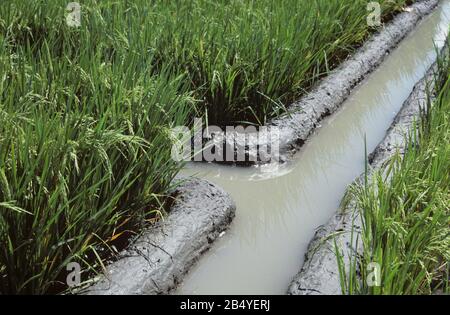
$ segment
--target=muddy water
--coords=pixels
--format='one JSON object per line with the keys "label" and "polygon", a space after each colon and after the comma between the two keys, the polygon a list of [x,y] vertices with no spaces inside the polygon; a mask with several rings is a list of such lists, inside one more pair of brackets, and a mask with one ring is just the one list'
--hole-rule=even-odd
{"label": "muddy water", "polygon": [[204,256],[187,278],[177,293],[182,294],[284,294],[293,276],[299,271],[307,246],[317,227],[326,222],[336,210],[347,187],[364,169],[364,136],[370,152],[380,141],[415,84],[425,73],[436,57],[433,41],[442,46],[449,27],[450,13],[450,0],[445,0],[435,12],[424,20],[417,28],[349,98],[339,112],[324,121],[322,126],[290,163],[282,166],[274,165],[250,169],[212,165],[191,164],[184,170],[184,174],[194,174],[217,183],[232,195],[237,204],[237,215],[229,231],[215,243],[213,249]]}

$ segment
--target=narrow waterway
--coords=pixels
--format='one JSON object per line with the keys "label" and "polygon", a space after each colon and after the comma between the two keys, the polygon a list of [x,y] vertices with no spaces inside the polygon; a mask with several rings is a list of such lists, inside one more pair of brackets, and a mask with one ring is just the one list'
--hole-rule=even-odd
{"label": "narrow waterway", "polygon": [[248,168],[227,167],[209,164],[189,164],[183,174],[194,174],[218,184],[231,194],[237,205],[236,217],[230,229],[199,262],[180,287],[177,294],[284,294],[290,282],[301,266],[309,242],[318,226],[325,224],[336,210],[347,187],[364,170],[364,136],[370,152],[380,141],[415,84],[425,73],[436,57],[435,42],[437,46],[442,46],[449,28],[450,14],[450,0],[441,1],[440,7],[423,21],[419,25],[384,62],[352,95],[338,112],[326,120],[291,162],[285,165]]}

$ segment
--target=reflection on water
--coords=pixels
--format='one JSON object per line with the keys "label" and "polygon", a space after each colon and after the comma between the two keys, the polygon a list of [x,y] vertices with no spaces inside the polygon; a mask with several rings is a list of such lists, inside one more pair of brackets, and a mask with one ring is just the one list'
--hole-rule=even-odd
{"label": "reflection on water", "polygon": [[377,71],[353,93],[339,112],[323,122],[323,125],[297,155],[294,161],[281,166],[276,165],[248,168],[228,167],[215,165],[191,164],[182,172],[203,177],[217,183],[232,195],[237,204],[237,215],[228,233],[214,244],[213,249],[203,257],[178,290],[180,294],[284,294],[292,278],[298,271],[308,244],[318,226],[325,223],[336,210],[347,186],[364,170],[364,136],[371,151],[382,139],[387,129],[415,84],[424,74],[435,58],[434,40],[441,47],[448,31],[450,10],[450,1],[447,0],[429,17],[391,54]]}

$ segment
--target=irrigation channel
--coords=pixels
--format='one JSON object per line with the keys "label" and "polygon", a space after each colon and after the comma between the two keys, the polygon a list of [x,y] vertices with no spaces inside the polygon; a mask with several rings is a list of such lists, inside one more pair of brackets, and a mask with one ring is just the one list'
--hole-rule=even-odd
{"label": "irrigation channel", "polygon": [[213,247],[198,263],[186,278],[176,293],[181,294],[285,294],[291,280],[301,267],[308,244],[318,226],[325,224],[337,209],[348,185],[364,170],[365,145],[363,140],[367,138],[367,151],[372,151],[380,141],[415,84],[425,73],[436,57],[435,42],[438,47],[443,45],[448,31],[450,19],[450,0],[441,2],[440,7],[422,21],[416,28],[386,59],[381,66],[358,87],[337,113],[324,120],[321,126],[292,161],[283,165],[271,165],[248,168],[221,166],[213,164],[190,164],[182,171],[186,175],[195,175],[209,180],[219,185],[232,195],[237,205],[236,217],[229,231],[216,242]]}

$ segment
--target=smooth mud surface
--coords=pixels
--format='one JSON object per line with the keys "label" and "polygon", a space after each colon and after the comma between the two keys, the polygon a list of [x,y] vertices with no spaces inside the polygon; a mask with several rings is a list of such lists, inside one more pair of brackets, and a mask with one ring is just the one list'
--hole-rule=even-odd
{"label": "smooth mud surface", "polygon": [[107,267],[105,272],[93,286],[89,287],[85,294],[102,295],[121,295],[166,294],[176,287],[183,277],[204,252],[208,250],[216,239],[228,228],[235,214],[236,207],[229,195],[220,188],[207,181],[199,179],[182,180],[182,182],[173,193],[176,198],[167,217],[153,226],[143,231],[142,235],[137,238],[129,248],[121,253],[119,259]]}
{"label": "smooth mud surface", "polygon": [[347,187],[364,170],[364,138],[367,138],[367,149],[370,153],[384,137],[386,132],[417,81],[422,78],[435,59],[436,53],[433,41],[438,45],[443,45],[450,21],[450,0],[442,1],[438,9],[422,21],[418,26],[365,82],[355,90],[339,111],[327,119],[296,156],[294,160],[282,166],[271,165],[249,168],[228,167],[208,164],[191,164],[184,170],[183,174],[195,174],[218,184],[231,194],[237,205],[236,217],[230,229],[199,262],[178,289],[178,294],[285,294],[289,284],[303,263],[304,255],[317,227],[327,222],[334,214]]}

